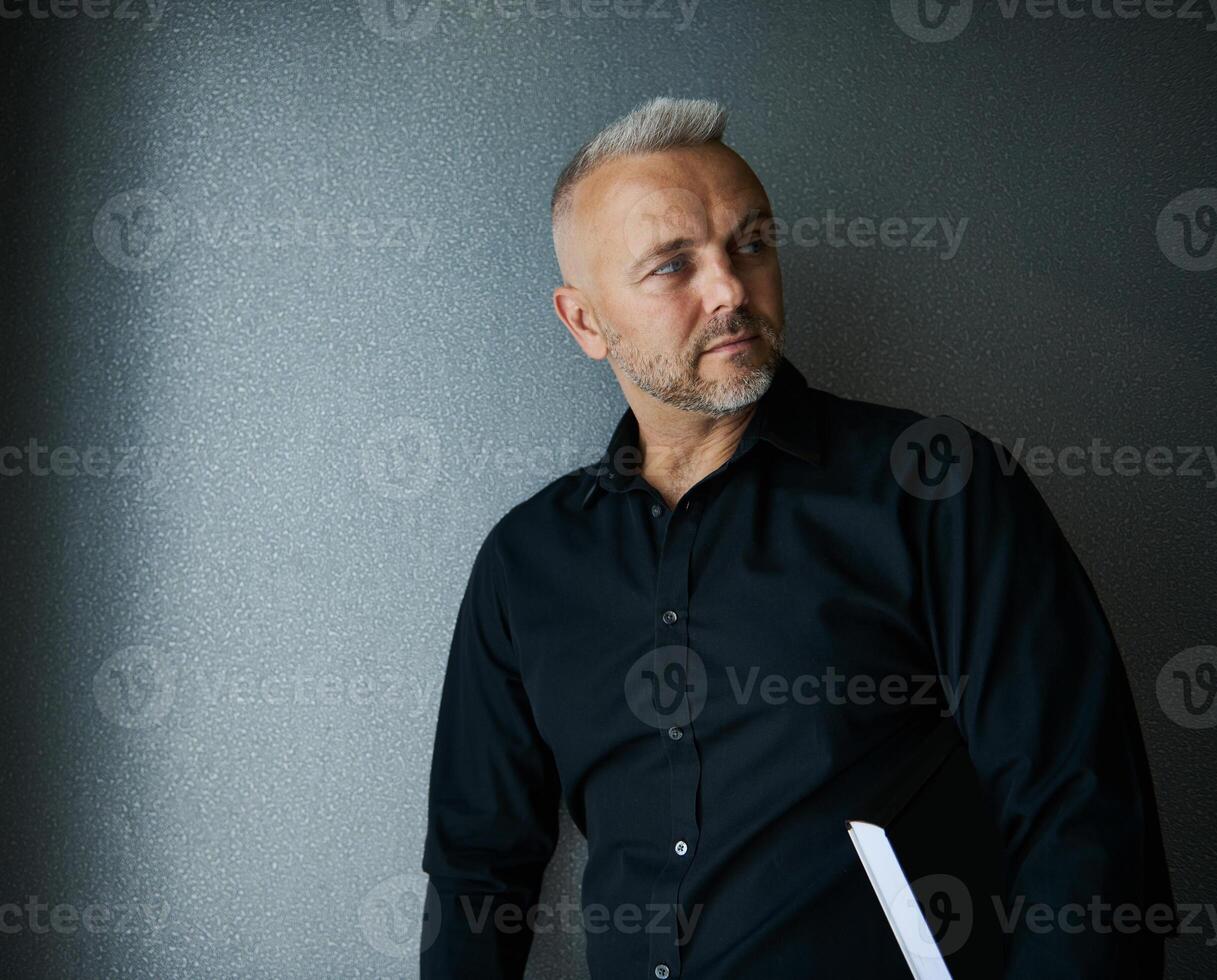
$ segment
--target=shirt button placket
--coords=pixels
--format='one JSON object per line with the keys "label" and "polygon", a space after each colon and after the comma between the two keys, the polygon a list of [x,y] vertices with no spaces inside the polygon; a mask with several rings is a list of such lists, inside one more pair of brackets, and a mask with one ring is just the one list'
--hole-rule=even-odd
{"label": "shirt button placket", "polygon": [[[654,883],[651,896],[652,908],[664,908],[665,914],[649,937],[651,971],[656,978],[679,977],[681,968],[680,939],[680,917],[675,913],[679,904],[680,886],[695,855],[699,829],[695,809],[700,776],[700,760],[687,697],[678,700],[662,741],[669,760],[671,820],[670,837],[655,844],[664,848],[668,857]],[[688,647],[689,570],[691,553],[701,512],[691,499],[669,513],[660,552],[656,599],[655,648]]]}

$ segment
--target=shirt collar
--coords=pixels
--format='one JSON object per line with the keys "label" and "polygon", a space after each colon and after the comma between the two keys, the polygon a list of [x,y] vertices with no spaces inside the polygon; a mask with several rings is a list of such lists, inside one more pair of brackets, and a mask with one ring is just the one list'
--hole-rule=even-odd
{"label": "shirt collar", "polygon": [[[815,389],[808,387],[805,376],[782,354],[771,385],[762,396],[729,462],[733,462],[747,452],[761,438],[784,451],[812,464],[823,465],[822,407],[811,402]],[[624,491],[630,482],[630,475],[611,472],[610,460],[618,460],[629,467],[639,458],[637,446],[637,421],[631,408],[627,407],[616,426],[605,451],[589,472],[589,486],[580,504],[581,508],[588,507],[598,490]]]}

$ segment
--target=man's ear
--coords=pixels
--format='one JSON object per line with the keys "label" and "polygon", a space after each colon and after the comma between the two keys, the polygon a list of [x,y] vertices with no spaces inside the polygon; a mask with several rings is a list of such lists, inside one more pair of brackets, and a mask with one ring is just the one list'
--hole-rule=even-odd
{"label": "man's ear", "polygon": [[572,286],[564,285],[555,288],[553,294],[553,303],[556,314],[588,357],[595,360],[603,359],[607,354],[607,348],[595,322],[595,317],[581,289]]}

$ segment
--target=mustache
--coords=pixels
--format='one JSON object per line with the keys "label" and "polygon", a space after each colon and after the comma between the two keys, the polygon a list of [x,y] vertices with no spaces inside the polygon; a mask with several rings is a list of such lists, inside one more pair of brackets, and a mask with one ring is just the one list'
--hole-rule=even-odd
{"label": "mustache", "polygon": [[768,318],[754,314],[736,313],[722,323],[721,327],[712,330],[704,340],[701,349],[705,350],[727,337],[738,334],[749,334],[753,333],[768,337],[773,335],[774,329]]}

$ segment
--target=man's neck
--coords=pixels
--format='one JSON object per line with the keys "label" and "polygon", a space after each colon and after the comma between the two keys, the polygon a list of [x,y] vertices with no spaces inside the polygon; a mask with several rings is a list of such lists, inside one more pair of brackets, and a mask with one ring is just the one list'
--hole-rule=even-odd
{"label": "man's neck", "polygon": [[639,431],[639,448],[642,454],[641,476],[661,494],[669,508],[674,507],[687,490],[730,459],[757,407],[756,401],[731,414],[714,418],[661,405],[651,405],[646,419],[635,410]]}

